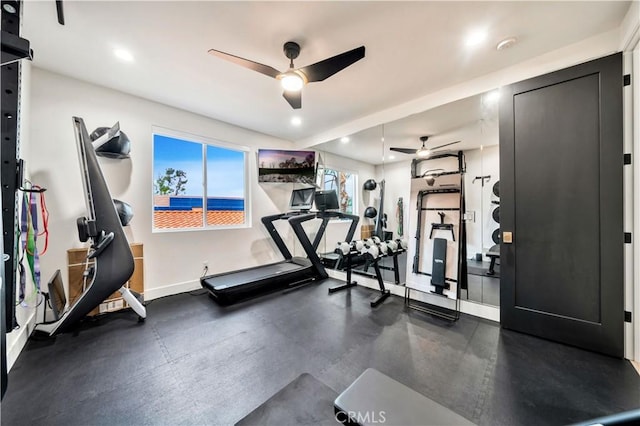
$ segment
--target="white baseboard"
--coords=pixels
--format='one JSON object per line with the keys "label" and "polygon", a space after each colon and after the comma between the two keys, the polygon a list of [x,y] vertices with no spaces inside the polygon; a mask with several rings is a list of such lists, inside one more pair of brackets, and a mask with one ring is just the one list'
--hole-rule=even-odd
{"label": "white baseboard", "polygon": [[[460,300],[460,312],[496,322],[500,321],[500,307],[485,305],[464,300]],[[452,308],[453,304],[451,299],[445,299],[416,291],[411,291],[411,299],[447,308]],[[377,280],[369,277],[353,274],[352,279],[357,281],[358,285],[369,288],[379,290],[379,286]],[[390,290],[392,294],[403,297],[405,293],[405,286],[385,282],[385,287]],[[346,278],[346,273],[334,270],[327,270],[329,277],[344,281]]]}
{"label": "white baseboard", "polygon": [[[20,328],[13,331],[7,335],[7,368],[9,372],[27,342],[28,339],[35,327],[36,310],[32,310],[24,323]],[[194,281],[189,281],[146,290],[144,294],[145,300],[151,300],[162,297],[199,289],[201,288],[199,280]]]}
{"label": "white baseboard", "polygon": [[35,326],[36,309],[29,313],[29,315],[24,325],[8,334],[7,335],[7,340],[11,339],[13,340],[7,348],[7,371],[10,371],[25,345]]}
{"label": "white baseboard", "polygon": [[198,279],[194,281],[188,281],[150,289],[145,289],[144,296],[144,300],[151,300],[156,299],[162,297],[173,295],[185,292],[196,290],[202,288]]}

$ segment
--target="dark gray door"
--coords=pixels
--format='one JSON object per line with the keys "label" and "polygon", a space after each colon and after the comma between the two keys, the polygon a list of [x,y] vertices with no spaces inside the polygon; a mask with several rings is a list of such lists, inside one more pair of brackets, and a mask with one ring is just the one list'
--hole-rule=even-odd
{"label": "dark gray door", "polygon": [[[623,357],[623,243],[622,54],[610,56],[511,85],[502,90],[500,108],[500,219],[502,236],[501,253],[501,323],[503,327],[619,357]],[[512,243],[508,244],[506,232],[512,232]]]}

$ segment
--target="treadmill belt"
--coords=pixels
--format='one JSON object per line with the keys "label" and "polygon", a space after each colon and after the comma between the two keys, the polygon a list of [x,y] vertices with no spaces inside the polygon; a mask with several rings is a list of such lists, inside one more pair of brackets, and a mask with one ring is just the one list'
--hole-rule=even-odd
{"label": "treadmill belt", "polygon": [[223,275],[216,276],[214,280],[209,281],[209,284],[213,286],[216,290],[243,285],[260,279],[264,277],[277,275],[304,268],[304,266],[291,262],[282,262],[280,263],[270,264],[255,268],[244,270]]}

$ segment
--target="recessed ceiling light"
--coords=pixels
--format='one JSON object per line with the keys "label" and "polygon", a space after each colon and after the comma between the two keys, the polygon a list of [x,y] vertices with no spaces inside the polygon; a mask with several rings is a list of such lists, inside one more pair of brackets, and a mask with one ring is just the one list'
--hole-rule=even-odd
{"label": "recessed ceiling light", "polygon": [[119,59],[123,61],[130,62],[132,62],[134,59],[133,55],[128,51],[124,49],[116,48],[113,52],[115,56]]}
{"label": "recessed ceiling light", "polygon": [[487,31],[483,29],[481,30],[476,30],[470,33],[467,37],[465,41],[466,46],[471,47],[477,46],[485,41],[487,37]]}
{"label": "recessed ceiling light", "polygon": [[389,158],[391,160],[395,159],[395,156],[394,155],[390,155]]}
{"label": "recessed ceiling light", "polygon": [[517,38],[513,37],[509,37],[501,41],[497,44],[496,48],[498,51],[506,49],[512,46],[517,43]]}
{"label": "recessed ceiling light", "polygon": [[343,137],[339,140],[343,143],[348,143],[350,140],[350,138],[346,136],[344,137]]}
{"label": "recessed ceiling light", "polygon": [[299,126],[302,124],[302,120],[300,117],[296,116],[293,116],[290,121],[293,126]]}

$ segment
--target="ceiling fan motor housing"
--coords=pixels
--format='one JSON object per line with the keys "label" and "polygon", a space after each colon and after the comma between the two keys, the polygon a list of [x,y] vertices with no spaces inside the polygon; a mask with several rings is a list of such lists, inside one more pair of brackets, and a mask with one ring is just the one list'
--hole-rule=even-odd
{"label": "ceiling fan motor housing", "polygon": [[299,56],[300,50],[300,45],[295,42],[289,41],[284,44],[283,49],[285,56],[291,60],[295,59]]}

